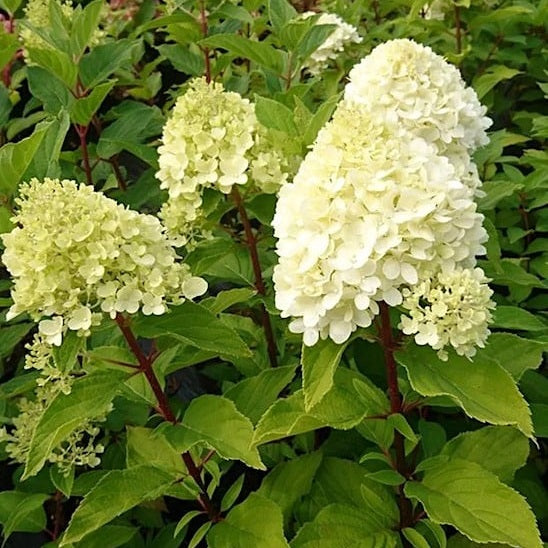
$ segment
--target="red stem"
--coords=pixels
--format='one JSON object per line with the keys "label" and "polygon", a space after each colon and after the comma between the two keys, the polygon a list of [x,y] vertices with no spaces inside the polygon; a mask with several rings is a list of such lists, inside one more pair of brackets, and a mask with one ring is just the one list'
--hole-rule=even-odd
{"label": "red stem", "polygon": [[[154,353],[149,356],[145,355],[132,331],[127,319],[122,314],[117,314],[115,320],[123,335],[130,349],[138,361],[140,371],[142,371],[155,395],[158,405],[157,409],[163,418],[173,424],[177,424],[178,420],[171,409],[167,398],[157,378],[152,366],[153,360],[157,353]],[[220,513],[213,505],[207,493],[207,489],[201,477],[200,471],[196,465],[190,453],[184,451],[182,458],[187,469],[190,475],[201,490],[198,500],[200,504],[207,513],[212,522],[218,522],[221,518]]]}
{"label": "red stem", "polygon": [[[393,414],[402,412],[402,402],[399,391],[397,372],[397,368],[394,356],[395,346],[390,321],[389,308],[387,304],[383,302],[380,305],[380,313],[381,321],[379,334],[384,353],[389,395],[391,410]],[[398,431],[394,432],[394,446],[396,457],[396,469],[404,477],[408,477],[408,470],[405,455],[403,435]],[[400,526],[402,529],[411,525],[413,520],[411,503],[405,496],[403,490],[403,486],[399,485]]]}
{"label": "red stem", "polygon": [[457,53],[460,54],[462,50],[462,44],[461,27],[460,10],[460,6],[456,5],[455,6],[455,13],[456,35],[456,41]]}
{"label": "red stem", "polygon": [[93,185],[92,173],[90,165],[89,154],[87,144],[87,133],[89,129],[89,125],[84,126],[75,123],[75,129],[80,139],[80,144],[82,152],[82,157],[84,169],[86,176],[86,180],[88,185]]}
{"label": "red stem", "polygon": [[[204,1],[200,0],[200,22],[202,34],[205,38],[208,34],[208,23],[206,14]],[[205,73],[206,83],[211,83],[211,75],[210,52],[208,47],[201,47],[204,56],[205,66]]]}
{"label": "red stem", "polygon": [[[266,296],[266,289],[263,278],[257,248],[257,239],[253,233],[249,219],[241,196],[235,184],[232,189],[232,196],[238,210],[244,230],[246,241],[250,254],[255,280],[255,287],[260,295]],[[269,358],[272,367],[277,367],[277,349],[270,317],[263,302],[261,305],[262,323],[266,338]]]}

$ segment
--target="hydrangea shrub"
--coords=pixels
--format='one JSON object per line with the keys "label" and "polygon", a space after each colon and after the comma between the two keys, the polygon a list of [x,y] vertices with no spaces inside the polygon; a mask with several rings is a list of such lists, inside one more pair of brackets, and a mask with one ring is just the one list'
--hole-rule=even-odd
{"label": "hydrangea shrub", "polygon": [[546,452],[546,378],[541,361],[546,344],[545,140],[548,136],[543,107],[548,88],[541,44],[546,31],[542,3],[524,2],[361,2],[262,0],[215,2],[0,0],[0,257],[0,467],[0,521],[4,541],[27,545],[293,548],[541,546],[548,529],[548,502],[541,478]]}

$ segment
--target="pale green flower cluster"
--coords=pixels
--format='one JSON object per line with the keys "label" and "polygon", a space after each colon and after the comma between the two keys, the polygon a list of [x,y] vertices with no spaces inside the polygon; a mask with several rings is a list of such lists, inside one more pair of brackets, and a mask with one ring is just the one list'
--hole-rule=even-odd
{"label": "pale green flower cluster", "polygon": [[[322,13],[316,21],[315,25],[333,25],[335,28],[328,37],[310,56],[304,65],[312,75],[319,75],[329,64],[330,60],[336,59],[339,54],[349,43],[361,43],[362,39],[356,28],[343,20],[337,14],[331,13]],[[317,14],[313,12],[306,12],[301,15],[306,19]]]}
{"label": "pale green flower cluster", "polygon": [[[310,346],[329,336],[335,343],[344,343],[357,328],[371,325],[382,301],[391,306],[412,305],[412,292],[447,295],[455,284],[461,284],[463,300],[444,298],[445,307],[436,306],[436,316],[413,314],[413,325],[402,319],[407,334],[414,334],[417,344],[429,344],[439,351],[449,344],[463,355],[471,356],[475,345],[483,344],[488,334],[490,291],[476,268],[476,255],[484,254],[487,235],[482,226],[483,219],[474,200],[479,182],[470,183],[470,169],[464,170],[448,151],[458,149],[473,166],[468,153],[485,140],[482,118],[484,110],[476,99],[467,106],[462,103],[472,96],[464,87],[453,107],[445,101],[441,71],[447,70],[451,82],[453,69],[436,66],[434,71],[407,70],[417,59],[408,53],[416,48],[403,39],[381,46],[352,71],[351,92],[346,92],[331,121],[321,130],[313,147],[302,163],[293,182],[282,186],[273,222],[279,259],[274,271],[275,302],[283,317],[294,317],[289,327],[292,332],[303,334],[304,343]],[[402,75],[407,85],[403,94],[390,93],[388,83],[390,70]],[[385,67],[384,72],[368,72],[372,66]],[[458,94],[455,87],[446,91],[454,99]],[[454,325],[463,318],[460,329]],[[388,59],[380,58],[385,51]],[[432,53],[425,52],[428,61]]]}
{"label": "pale green flower cluster", "polygon": [[215,83],[208,84],[203,77],[191,82],[187,91],[177,101],[163,131],[162,144],[159,148],[159,170],[156,175],[161,182],[161,188],[168,190],[169,198],[162,208],[160,215],[171,236],[177,239],[178,245],[192,246],[199,237],[205,236],[203,226],[202,196],[205,188],[213,188],[225,194],[230,193],[233,186],[246,184],[251,176],[255,185],[263,191],[275,192],[289,177],[287,170],[296,163],[272,146],[274,142],[267,129],[260,126],[256,118],[254,108],[250,101],[233,92],[226,92],[221,84]]}
{"label": "pale green flower cluster", "polygon": [[[9,431],[4,427],[0,429],[0,442],[5,442],[5,449],[8,455],[16,462],[25,463],[27,458],[36,427],[40,421],[44,412],[60,392],[69,393],[73,377],[65,374],[61,380],[39,383],[35,391],[35,399],[21,398],[18,403],[19,413],[13,420],[13,424]],[[104,450],[104,445],[95,442],[100,430],[97,424],[105,420],[106,416],[102,415],[86,421],[73,430],[67,438],[52,450],[48,456],[47,461],[56,465],[62,474],[68,474],[74,466],[84,466],[95,467],[100,464],[100,455]]]}
{"label": "pale green flower cluster", "polygon": [[[74,9],[72,0],[29,0],[24,8],[25,18],[34,28],[47,30],[51,28],[50,11],[50,2],[56,2],[59,6],[62,13],[70,22],[74,15]],[[49,43],[30,28],[22,26],[19,33],[20,38],[24,46],[23,52],[28,61],[33,61],[29,58],[27,48],[46,49],[54,49]],[[100,42],[104,35],[103,30],[97,29],[94,33],[91,40],[92,45]]]}
{"label": "pale green flower cluster", "polygon": [[134,313],[141,310],[145,315],[166,313],[168,302],[178,303],[187,298],[191,299],[206,292],[207,284],[203,279],[191,276],[188,266],[179,262],[175,249],[165,233],[165,229],[157,218],[130,210],[84,184],[78,184],[73,181],[46,178],[43,182],[34,179],[20,187],[20,196],[16,200],[18,211],[12,220],[17,226],[10,233],[2,235],[5,251],[1,259],[15,280],[12,295],[14,303],[8,313],[8,319],[26,311],[39,325],[39,333],[48,344],[60,345],[66,328],[87,335],[92,326],[98,324],[105,313],[114,318],[117,313]]}
{"label": "pale green flower cluster", "polygon": [[458,269],[446,273],[442,272],[433,277],[422,281],[411,288],[402,290],[404,298],[402,306],[408,311],[408,316],[402,314],[400,327],[405,334],[414,336],[417,344],[428,345],[437,350],[439,358],[447,361],[448,355],[444,348],[450,345],[456,350],[457,354],[471,358],[476,354],[476,347],[483,348],[489,333],[487,326],[492,319],[490,310],[495,307],[491,299],[493,292],[487,284],[488,280],[481,269]]}

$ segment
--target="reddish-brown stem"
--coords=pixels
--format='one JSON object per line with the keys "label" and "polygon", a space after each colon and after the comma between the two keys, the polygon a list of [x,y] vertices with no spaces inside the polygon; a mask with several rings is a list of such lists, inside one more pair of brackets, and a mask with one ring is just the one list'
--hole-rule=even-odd
{"label": "reddish-brown stem", "polygon": [[123,191],[127,190],[127,185],[123,175],[119,166],[118,159],[117,155],[114,155],[109,161],[115,175],[119,189]]}
{"label": "reddish-brown stem", "polygon": [[[257,240],[252,230],[248,215],[241,196],[235,184],[232,189],[232,196],[240,216],[241,221],[243,226],[247,245],[250,254],[255,280],[255,286],[259,294],[263,296],[266,295],[266,289],[263,278],[257,248]],[[270,363],[272,367],[277,367],[277,349],[270,317],[263,303],[261,303],[262,324],[265,334]]]}
{"label": "reddish-brown stem", "polygon": [[[383,349],[384,354],[391,411],[393,414],[402,412],[402,402],[399,391],[398,383],[397,368],[394,356],[395,345],[390,322],[389,308],[387,304],[383,302],[380,305],[380,331],[379,336]],[[397,471],[404,477],[408,477],[408,470],[405,455],[403,435],[398,431],[395,431],[394,438],[395,461]],[[400,529],[412,525],[412,509],[410,501],[406,498],[403,490],[403,486],[399,486]]]}
{"label": "reddish-brown stem", "polygon": [[455,22],[456,28],[455,32],[456,42],[457,54],[460,54],[462,51],[462,32],[461,25],[460,10],[460,6],[456,4],[455,7]]}
{"label": "reddish-brown stem", "polygon": [[52,516],[53,522],[53,530],[51,533],[52,540],[56,540],[59,536],[63,526],[63,508],[62,504],[63,494],[61,491],[57,490],[53,497],[54,507],[54,511]]}
{"label": "reddish-brown stem", "polygon": [[[122,314],[117,314],[115,320],[125,339],[127,344],[139,363],[139,368],[145,376],[156,398],[158,411],[165,420],[173,424],[177,424],[178,420],[171,409],[167,398],[157,378],[152,366],[154,357],[158,354],[154,352],[150,355],[146,355],[141,348],[126,318]],[[201,477],[200,471],[196,465],[190,453],[185,452],[181,455],[188,472],[201,491],[198,500],[200,504],[207,513],[211,521],[214,522],[220,521],[221,517],[219,512],[212,503],[207,493],[207,489]]]}
{"label": "reddish-brown stem", "polygon": [[[204,38],[208,36],[208,24],[204,0],[200,0],[200,21],[201,31]],[[208,47],[202,47],[201,49],[204,56],[205,68],[205,76],[207,83],[211,83],[211,72],[210,55],[210,51]]]}
{"label": "reddish-brown stem", "polygon": [[381,18],[380,19],[379,9],[379,5],[378,0],[373,0],[372,6],[373,6],[375,21],[376,24],[380,24]]}
{"label": "reddish-brown stem", "polygon": [[87,144],[87,133],[89,129],[89,125],[82,126],[84,125],[75,124],[75,129],[79,137],[82,154],[82,160],[84,169],[86,176],[86,181],[88,185],[93,185],[93,181]]}

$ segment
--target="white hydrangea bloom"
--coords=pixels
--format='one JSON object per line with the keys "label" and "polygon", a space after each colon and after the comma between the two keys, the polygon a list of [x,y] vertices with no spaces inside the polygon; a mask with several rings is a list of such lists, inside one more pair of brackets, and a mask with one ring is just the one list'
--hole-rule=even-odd
{"label": "white hydrangea bloom", "polygon": [[445,12],[449,10],[454,5],[450,0],[434,0],[429,3],[426,3],[422,8],[425,20],[444,20],[445,16]]}
{"label": "white hydrangea bloom", "polygon": [[249,163],[245,153],[252,147],[256,121],[253,105],[237,93],[225,91],[222,85],[214,83],[208,84],[204,78],[194,80],[185,94],[179,97],[163,130],[162,144],[159,148],[159,170],[156,175],[161,182],[161,188],[169,190],[169,199],[162,209],[160,215],[170,232],[181,236],[180,246],[186,244],[189,236],[199,223],[202,189],[207,186],[228,194],[234,184],[243,184],[247,182],[247,170]]}
{"label": "white hydrangea bloom", "polygon": [[427,344],[437,351],[440,359],[447,360],[448,356],[445,347],[452,346],[458,354],[470,358],[476,354],[476,347],[483,348],[489,334],[488,323],[493,319],[490,310],[496,306],[491,300],[492,291],[487,284],[488,280],[480,268],[470,269],[458,268],[452,271],[443,272],[422,281],[410,289],[403,289],[403,307],[408,310],[408,315],[402,315],[399,326],[406,335],[414,335],[415,342],[421,346]]}
{"label": "white hydrangea bloom", "polygon": [[301,165],[293,183],[281,188],[273,224],[278,241],[277,250],[279,261],[274,271],[276,304],[284,317],[293,316],[290,331],[304,334],[304,343],[311,346],[320,338],[331,337],[337,344],[345,341],[358,326],[367,327],[378,312],[378,302],[383,301],[394,306],[402,303],[401,287],[412,286],[437,270],[452,271],[457,265],[474,266],[476,254],[484,253],[485,232],[481,225],[483,216],[477,213],[472,190],[459,179],[453,166],[446,157],[437,154],[436,147],[411,134],[404,138],[393,132],[390,124],[379,122],[368,110],[353,103],[343,103],[338,108],[331,122],[321,130],[314,146]]}
{"label": "white hydrangea bloom", "polygon": [[[377,118],[390,125],[394,132],[402,134],[409,132],[436,145],[438,152],[447,156],[456,164],[463,162],[477,148],[489,142],[485,131],[491,124],[491,120],[485,116],[486,108],[481,105],[474,90],[465,84],[457,68],[447,62],[428,47],[407,39],[397,39],[381,44],[352,69],[349,75],[350,81],[345,90],[345,100],[364,106]],[[466,170],[466,166],[455,165],[462,175]]]}
{"label": "white hydrangea bloom", "polygon": [[168,189],[169,197],[159,213],[169,233],[179,245],[192,246],[199,237],[208,237],[203,225],[202,195],[204,188],[214,188],[228,195],[235,184],[243,185],[251,178],[256,188],[273,194],[295,170],[295,154],[287,154],[276,145],[271,131],[259,124],[255,115],[254,105],[237,93],[225,91],[220,83],[207,83],[203,77],[192,81],[186,93],[179,97],[164,128],[161,146],[158,150],[160,168],[156,175],[161,182],[161,189]]}
{"label": "white hydrangea bloom", "polygon": [[[336,59],[339,53],[344,50],[346,45],[352,43],[361,43],[362,39],[356,28],[343,20],[337,15],[333,13],[322,13],[315,23],[317,25],[335,25],[336,27],[328,37],[310,56],[304,66],[314,75],[320,74],[328,65],[330,60]],[[301,17],[306,18],[316,15],[314,12],[304,12]]]}
{"label": "white hydrangea bloom", "polygon": [[2,235],[5,251],[1,259],[15,280],[12,296],[14,303],[7,314],[10,318],[27,311],[39,324],[39,334],[48,344],[60,345],[64,330],[69,329],[87,335],[92,325],[97,325],[104,312],[114,318],[119,311],[133,313],[140,309],[146,314],[163,314],[171,301],[176,303],[204,292],[207,286],[203,280],[187,294],[185,287],[193,278],[187,266],[179,262],[174,248],[165,233],[165,229],[157,218],[130,210],[87,186],[73,181],[46,178],[43,182],[34,179],[20,187],[20,197],[16,199],[18,211],[12,220],[17,226],[10,233]]}

